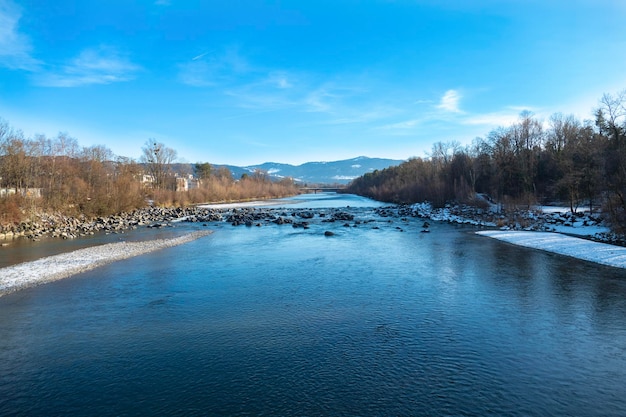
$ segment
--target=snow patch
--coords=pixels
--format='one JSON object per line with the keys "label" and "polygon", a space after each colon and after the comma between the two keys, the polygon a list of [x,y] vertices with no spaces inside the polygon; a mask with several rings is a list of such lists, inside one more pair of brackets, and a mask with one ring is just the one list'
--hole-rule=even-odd
{"label": "snow patch", "polygon": [[626,268],[626,248],[603,243],[596,242],[557,233],[543,232],[515,231],[478,231],[477,234],[489,237],[517,245],[546,251],[576,258],[609,266],[620,268]]}
{"label": "snow patch", "polygon": [[0,296],[21,289],[61,279],[96,268],[105,264],[192,241],[210,233],[211,232],[195,232],[169,239],[161,239],[138,242],[120,242],[101,245],[43,258],[37,260],[3,268],[0,268]]}

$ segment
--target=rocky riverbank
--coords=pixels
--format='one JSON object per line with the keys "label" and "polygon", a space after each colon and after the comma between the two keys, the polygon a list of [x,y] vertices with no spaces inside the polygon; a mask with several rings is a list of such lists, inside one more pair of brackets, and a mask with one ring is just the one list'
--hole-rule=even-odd
{"label": "rocky riverbank", "polygon": [[571,213],[563,208],[540,208],[532,210],[516,210],[502,211],[495,207],[479,208],[461,205],[448,205],[442,208],[433,208],[428,202],[411,205],[397,205],[365,210],[355,208],[329,209],[277,208],[248,206],[219,208],[198,206],[183,208],[173,208],[151,207],[111,216],[89,219],[50,214],[39,215],[32,222],[25,222],[0,230],[0,243],[19,238],[38,240],[46,237],[68,239],[100,233],[119,233],[139,227],[157,228],[170,226],[176,222],[224,222],[237,226],[261,226],[267,224],[288,225],[307,229],[312,222],[343,222],[345,226],[359,226],[375,221],[372,216],[379,219],[416,217],[437,221],[471,225],[504,230],[548,231],[581,236],[602,242],[626,246],[626,238],[613,234],[599,215],[587,212]]}
{"label": "rocky riverbank", "polygon": [[462,205],[447,205],[442,208],[434,208],[428,203],[420,203],[412,205],[398,206],[386,208],[379,211],[382,216],[410,216],[424,218],[434,221],[471,225],[505,231],[521,231],[554,232],[582,237],[599,242],[622,246],[626,246],[626,236],[612,233],[608,225],[601,215],[584,211],[573,213],[566,208],[546,206],[529,209],[501,210],[495,205],[484,208],[480,208]]}
{"label": "rocky riverbank", "polygon": [[106,217],[100,217],[93,219],[88,219],[84,217],[72,217],[59,214],[53,214],[45,213],[37,215],[32,221],[25,222],[0,228],[0,240],[5,241],[20,238],[25,238],[31,240],[37,240],[48,237],[55,238],[70,239],[102,232],[107,233],[118,233],[142,226],[153,227],[159,227],[174,221],[179,221],[190,217],[195,221],[218,221],[222,220],[220,212],[213,209],[193,207],[187,208],[173,208],[149,207],[130,212]]}
{"label": "rocky riverbank", "polygon": [[139,227],[157,228],[170,226],[177,222],[226,222],[234,225],[259,226],[263,223],[285,224],[306,227],[309,220],[319,216],[324,222],[349,221],[354,219],[354,215],[340,210],[281,209],[248,207],[219,209],[198,206],[183,208],[170,208],[152,207],[112,216],[93,219],[78,218],[55,214],[40,214],[33,222],[25,222],[0,229],[0,240],[7,242],[13,239],[23,238],[31,240],[39,240],[43,238],[54,238],[71,239],[98,233],[119,233]]}

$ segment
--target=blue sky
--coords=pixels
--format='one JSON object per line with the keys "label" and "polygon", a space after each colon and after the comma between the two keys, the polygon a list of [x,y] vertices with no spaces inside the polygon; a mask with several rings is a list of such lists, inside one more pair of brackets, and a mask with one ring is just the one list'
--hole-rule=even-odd
{"label": "blue sky", "polygon": [[268,161],[298,164],[309,161],[328,161],[361,156],[406,159],[413,156],[426,156],[435,142],[456,140],[464,145],[498,127],[514,122],[522,110],[529,110],[545,121],[556,111],[589,119],[603,93],[616,93],[626,88],[626,2],[621,0],[389,0],[211,1],[187,0],[0,0],[0,117],[29,136],[67,132],[83,146],[104,144],[116,154],[138,158],[144,143],[151,137],[176,150],[182,161],[250,165]]}

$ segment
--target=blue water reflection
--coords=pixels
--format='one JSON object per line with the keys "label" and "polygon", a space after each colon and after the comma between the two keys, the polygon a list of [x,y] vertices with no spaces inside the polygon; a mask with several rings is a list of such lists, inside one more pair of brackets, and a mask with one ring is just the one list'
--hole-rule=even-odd
{"label": "blue water reflection", "polygon": [[[189,244],[112,264],[79,276],[0,298],[0,415],[172,415],[440,415],[581,416],[626,415],[626,280],[622,271],[505,244],[473,234],[474,228],[434,223],[430,234],[420,233],[421,221],[379,218],[374,222],[346,227],[341,223],[313,223],[309,229],[272,225],[250,228],[212,225],[216,233]],[[328,197],[338,207],[355,206],[354,200]],[[323,231],[332,230],[336,235],[326,238]]]}
{"label": "blue water reflection", "polygon": [[278,207],[301,208],[332,208],[355,207],[361,208],[366,207],[380,207],[386,204],[379,202],[360,196],[349,194],[339,194],[332,192],[321,192],[317,193],[302,194],[297,196],[282,199],[272,200],[266,205],[260,207]]}

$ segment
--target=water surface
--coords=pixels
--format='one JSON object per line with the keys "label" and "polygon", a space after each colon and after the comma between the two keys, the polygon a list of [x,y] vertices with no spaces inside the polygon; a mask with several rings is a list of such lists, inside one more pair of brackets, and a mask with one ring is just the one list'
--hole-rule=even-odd
{"label": "water surface", "polygon": [[[120,262],[75,277],[0,297],[0,415],[401,415],[626,416],[626,280],[623,271],[510,245],[473,234],[474,228],[434,223],[431,233],[420,233],[422,221],[378,218],[367,207],[366,200],[348,196],[327,196],[308,197],[296,207],[349,207],[358,217],[376,221],[354,225],[313,222],[310,229],[271,225],[248,228],[212,223],[215,234],[188,244]],[[190,230],[201,225],[178,225],[177,230]],[[325,237],[323,231],[332,230],[336,236]]]}

